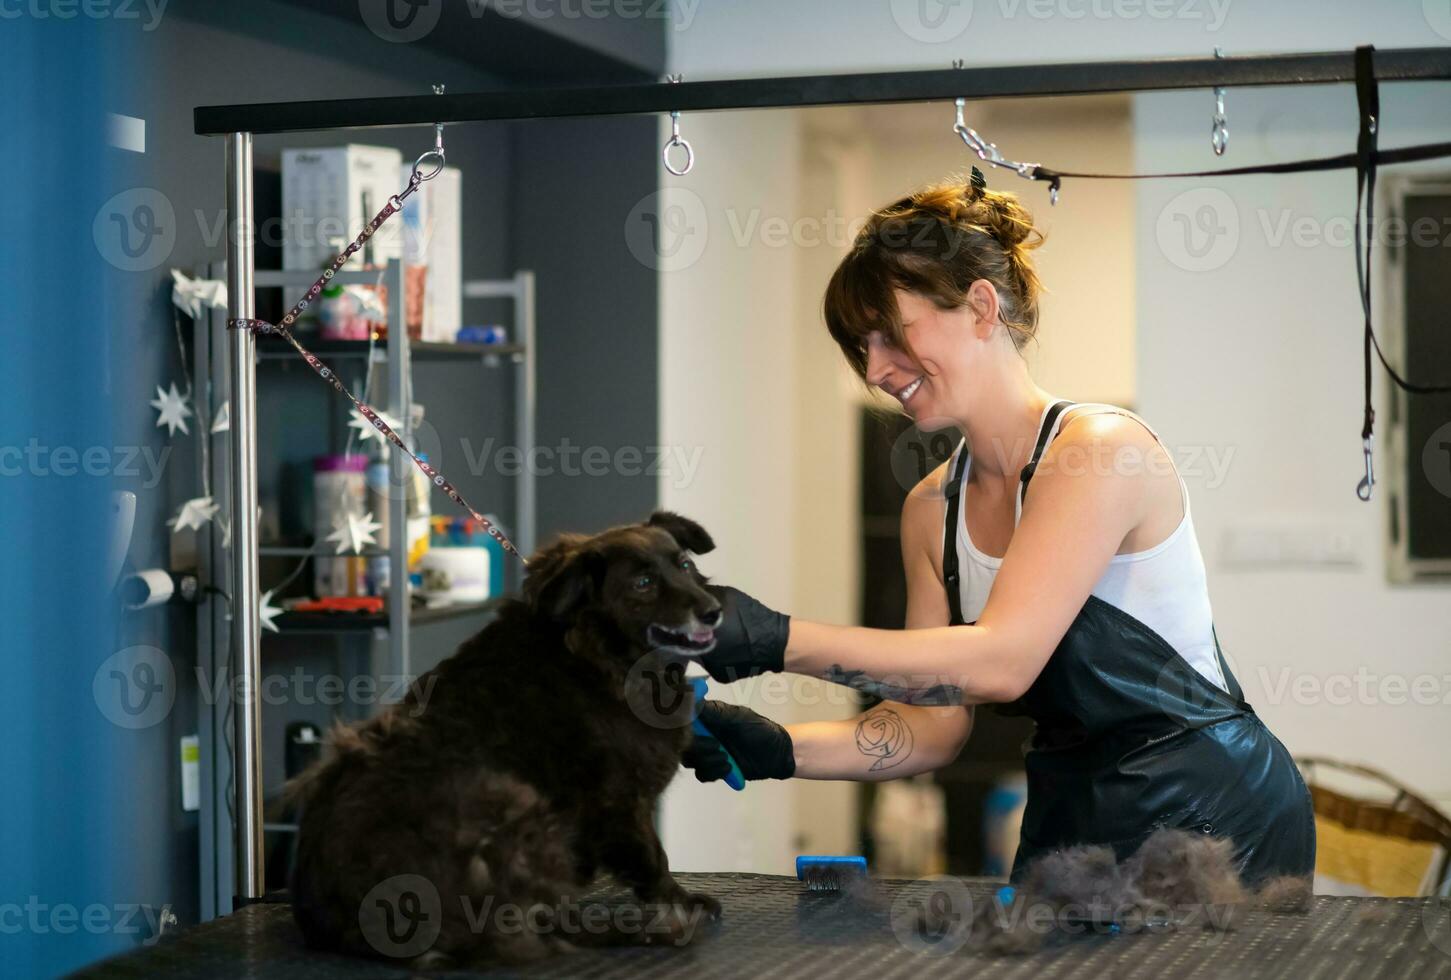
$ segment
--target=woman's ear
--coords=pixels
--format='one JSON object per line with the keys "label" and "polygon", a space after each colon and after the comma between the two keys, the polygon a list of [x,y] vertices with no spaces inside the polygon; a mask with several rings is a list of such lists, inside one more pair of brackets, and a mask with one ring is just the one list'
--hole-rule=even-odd
{"label": "woman's ear", "polygon": [[972,311],[975,319],[973,326],[974,333],[979,339],[986,340],[997,326],[1000,313],[1000,299],[996,289],[990,281],[985,279],[979,279],[971,283],[966,294],[967,304]]}
{"label": "woman's ear", "polygon": [[669,532],[679,546],[696,554],[706,554],[715,549],[713,540],[700,524],[690,519],[670,511],[656,511],[647,522],[648,526],[657,527]]}
{"label": "woman's ear", "polygon": [[541,550],[530,560],[522,589],[524,600],[536,612],[555,619],[562,619],[576,612],[592,594],[594,583],[594,558],[584,546],[587,537],[580,535],[565,535],[553,544]]}

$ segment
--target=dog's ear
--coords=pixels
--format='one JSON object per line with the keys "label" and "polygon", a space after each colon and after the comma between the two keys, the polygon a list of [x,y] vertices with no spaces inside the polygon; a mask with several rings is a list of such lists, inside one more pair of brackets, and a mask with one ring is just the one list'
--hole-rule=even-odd
{"label": "dog's ear", "polygon": [[595,560],[584,545],[587,539],[584,535],[563,535],[554,543],[538,551],[529,563],[522,589],[524,599],[534,611],[556,619],[562,618],[574,612],[591,594],[593,589]]}
{"label": "dog's ear", "polygon": [[657,511],[648,519],[647,525],[667,530],[682,548],[697,554],[705,554],[713,550],[715,546],[713,540],[700,524],[690,519],[670,511]]}

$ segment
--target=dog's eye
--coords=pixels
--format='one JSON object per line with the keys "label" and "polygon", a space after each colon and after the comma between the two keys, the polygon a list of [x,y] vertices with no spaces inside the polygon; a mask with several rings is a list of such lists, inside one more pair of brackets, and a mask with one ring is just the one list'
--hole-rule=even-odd
{"label": "dog's eye", "polygon": [[695,566],[692,560],[688,557],[682,556],[679,562],[679,567],[686,572],[692,572],[695,570]]}
{"label": "dog's eye", "polygon": [[641,574],[635,579],[633,585],[637,591],[648,591],[654,584],[654,577],[647,574]]}

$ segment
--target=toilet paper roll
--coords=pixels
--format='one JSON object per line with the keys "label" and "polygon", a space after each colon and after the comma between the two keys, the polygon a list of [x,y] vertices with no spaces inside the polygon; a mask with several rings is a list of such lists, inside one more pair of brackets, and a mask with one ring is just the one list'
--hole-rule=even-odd
{"label": "toilet paper roll", "polygon": [[124,605],[129,610],[139,610],[164,604],[171,599],[175,591],[175,580],[169,571],[162,569],[148,569],[127,577],[121,583],[121,594]]}

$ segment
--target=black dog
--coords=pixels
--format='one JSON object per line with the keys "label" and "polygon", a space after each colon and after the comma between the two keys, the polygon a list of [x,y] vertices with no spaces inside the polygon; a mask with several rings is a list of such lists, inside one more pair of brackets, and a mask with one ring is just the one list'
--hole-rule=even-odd
{"label": "black dog", "polygon": [[[721,610],[687,553],[709,553],[714,542],[698,523],[661,511],[642,524],[619,526],[593,537],[566,536],[531,558],[521,600],[506,602],[495,620],[412,686],[408,698],[361,725],[334,729],[326,757],[288,788],[302,813],[292,885],[295,918],[310,945],[356,954],[408,958],[420,966],[493,957],[517,963],[583,945],[689,942],[704,919],[719,916],[720,904],[707,895],[688,893],[674,880],[652,822],[657,799],[678,770],[681,753],[689,742],[689,701],[678,720],[648,717],[662,677],[680,675],[679,660],[711,650]],[[630,909],[578,906],[573,900],[599,869],[611,871],[647,904]]]}

